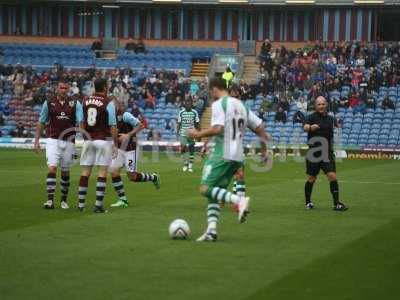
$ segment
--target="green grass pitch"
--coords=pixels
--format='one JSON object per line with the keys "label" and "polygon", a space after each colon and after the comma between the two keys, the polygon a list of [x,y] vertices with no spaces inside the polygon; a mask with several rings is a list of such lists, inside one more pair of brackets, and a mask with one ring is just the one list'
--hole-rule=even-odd
{"label": "green grass pitch", "polygon": [[[255,173],[247,169],[247,190],[252,199],[252,212],[246,224],[238,224],[236,215],[228,207],[224,208],[220,221],[218,243],[200,244],[193,241],[205,230],[205,200],[199,196],[197,187],[200,177],[200,161],[195,165],[195,173],[182,173],[180,164],[170,162],[162,155],[160,162],[139,163],[139,170],[159,172],[162,176],[162,188],[157,192],[151,184],[125,182],[125,187],[131,206],[126,209],[114,209],[103,215],[94,215],[89,208],[83,215],[76,210],[79,167],[74,166],[69,201],[73,209],[48,211],[41,208],[45,198],[44,178],[46,173],[45,158],[30,151],[0,150],[0,299],[272,299],[276,300],[297,299],[347,299],[351,300],[382,299],[398,299],[400,290],[398,279],[400,275],[400,161],[346,161],[337,164],[342,199],[351,209],[342,213],[332,211],[329,188],[325,178],[321,177],[314,188],[313,200],[316,205],[315,211],[305,211],[303,205],[304,165],[296,162],[275,162],[272,171],[267,173]],[[167,233],[168,224],[175,218],[185,218],[191,226],[192,234],[190,241],[171,241]],[[108,207],[117,196],[109,184],[105,201]],[[88,208],[94,205],[94,181],[89,187]]]}

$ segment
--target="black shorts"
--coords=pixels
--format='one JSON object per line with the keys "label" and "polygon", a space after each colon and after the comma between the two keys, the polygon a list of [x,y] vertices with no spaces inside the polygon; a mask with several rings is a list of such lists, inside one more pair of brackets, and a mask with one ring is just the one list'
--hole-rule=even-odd
{"label": "black shorts", "polygon": [[307,175],[313,176],[317,176],[319,173],[321,169],[322,169],[325,174],[329,173],[330,172],[335,172],[336,174],[336,166],[335,157],[332,153],[332,155],[329,155],[329,161],[311,162],[307,159],[306,160],[306,171]]}

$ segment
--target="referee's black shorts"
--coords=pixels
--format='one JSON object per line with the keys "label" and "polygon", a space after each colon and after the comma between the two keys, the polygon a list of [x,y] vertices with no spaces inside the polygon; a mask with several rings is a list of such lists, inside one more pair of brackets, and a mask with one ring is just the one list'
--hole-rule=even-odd
{"label": "referee's black shorts", "polygon": [[317,176],[322,169],[325,174],[332,172],[336,172],[336,166],[335,157],[334,153],[330,153],[332,154],[329,154],[329,161],[325,161],[321,160],[320,162],[312,162],[307,159],[306,160],[306,174],[310,176]]}

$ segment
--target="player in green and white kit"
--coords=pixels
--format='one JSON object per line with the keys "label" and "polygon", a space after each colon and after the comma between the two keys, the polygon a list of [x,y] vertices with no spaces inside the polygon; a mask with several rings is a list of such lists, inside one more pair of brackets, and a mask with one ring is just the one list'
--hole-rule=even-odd
{"label": "player in green and white kit", "polygon": [[180,137],[181,151],[183,158],[184,163],[183,170],[184,172],[188,171],[193,173],[193,167],[195,144],[195,140],[187,136],[188,129],[199,128],[199,124],[200,120],[197,111],[192,108],[193,104],[192,100],[193,99],[189,98],[184,101],[184,107],[179,113],[177,123],[177,131]]}
{"label": "player in green and white kit", "polygon": [[243,138],[245,130],[248,126],[261,138],[262,152],[262,156],[266,158],[266,143],[267,137],[261,120],[255,114],[248,110],[240,100],[229,96],[226,86],[225,81],[220,78],[215,78],[210,81],[210,91],[212,98],[216,100],[212,105],[212,110],[211,127],[205,130],[199,131],[192,129],[188,130],[188,135],[193,138],[213,137],[214,147],[209,157],[204,166],[200,189],[201,194],[208,198],[207,216],[208,226],[205,232],[197,241],[217,241],[217,224],[220,213],[220,207],[219,203],[227,203],[238,204],[239,209],[238,218],[241,223],[245,221],[247,216],[250,198],[233,194],[226,189],[237,170],[243,166],[244,159],[243,146]]}

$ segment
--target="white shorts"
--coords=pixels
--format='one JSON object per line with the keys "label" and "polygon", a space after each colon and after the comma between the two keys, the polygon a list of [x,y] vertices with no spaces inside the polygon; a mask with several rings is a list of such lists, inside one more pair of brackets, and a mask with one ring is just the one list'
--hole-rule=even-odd
{"label": "white shorts", "polygon": [[112,159],[112,141],[100,140],[86,140],[83,144],[80,161],[80,166],[110,166]]}
{"label": "white shorts", "polygon": [[129,172],[136,172],[137,168],[137,153],[135,150],[131,151],[125,151],[118,149],[118,153],[117,158],[113,159],[111,164],[110,169],[114,170],[118,169],[118,170],[123,167],[125,167],[126,171]]}
{"label": "white shorts", "polygon": [[51,138],[48,138],[46,142],[46,157],[48,166],[60,166],[62,170],[68,171],[71,166],[73,162],[73,158],[75,151],[75,146],[73,142],[60,140]]}

